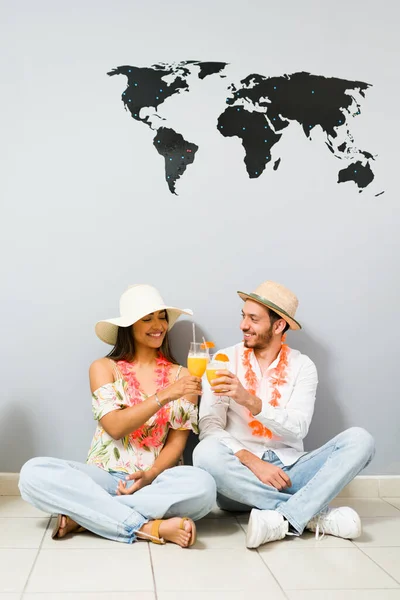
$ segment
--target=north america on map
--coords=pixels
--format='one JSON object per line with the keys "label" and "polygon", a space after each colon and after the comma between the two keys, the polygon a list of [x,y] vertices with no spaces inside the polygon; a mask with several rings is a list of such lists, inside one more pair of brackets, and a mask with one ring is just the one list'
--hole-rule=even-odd
{"label": "north america on map", "polygon": [[[302,72],[274,76],[267,76],[254,73],[239,81],[227,81],[224,101],[226,108],[219,114],[215,126],[223,137],[237,137],[244,149],[244,166],[249,178],[257,178],[270,168],[277,170],[284,160],[279,154],[279,143],[287,128],[294,122],[299,123],[307,139],[312,140],[313,129],[319,127],[324,134],[326,147],[341,162],[336,183],[353,182],[361,192],[374,180],[372,165],[375,158],[371,152],[357,147],[351,131],[351,120],[361,113],[361,105],[371,84]],[[162,114],[162,104],[174,95],[190,93],[191,89],[189,79],[194,75],[202,80],[208,77],[218,77],[226,79],[226,62],[206,62],[191,60],[177,63],[158,63],[149,67],[119,66],[108,72],[108,76],[123,75],[127,77],[127,85],[122,94],[123,104],[134,120],[146,125],[156,132],[153,141],[154,149],[164,158],[166,182],[171,193],[176,194],[176,185],[188,167],[194,163],[199,147],[194,140],[186,139],[184,133],[169,126]]]}

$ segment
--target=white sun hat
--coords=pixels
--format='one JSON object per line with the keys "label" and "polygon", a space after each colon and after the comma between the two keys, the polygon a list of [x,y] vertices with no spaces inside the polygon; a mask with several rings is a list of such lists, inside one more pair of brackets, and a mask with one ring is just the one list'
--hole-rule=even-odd
{"label": "white sun hat", "polygon": [[122,295],[120,299],[120,317],[103,320],[96,323],[95,328],[96,335],[107,344],[113,345],[117,342],[118,327],[127,327],[132,325],[147,315],[159,311],[166,310],[168,314],[168,329],[170,330],[178,318],[183,314],[192,316],[194,312],[190,309],[181,309],[166,305],[163,299],[157,289],[150,285],[144,284],[136,284],[129,287]]}

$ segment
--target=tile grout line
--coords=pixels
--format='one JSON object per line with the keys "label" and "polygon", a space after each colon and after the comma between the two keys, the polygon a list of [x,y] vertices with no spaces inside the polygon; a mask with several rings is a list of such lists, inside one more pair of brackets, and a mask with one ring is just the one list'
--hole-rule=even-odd
{"label": "tile grout line", "polygon": [[153,580],[153,584],[154,590],[155,600],[158,600],[157,589],[155,574],[155,571],[152,556],[150,543],[152,542],[147,542],[151,568]]}
{"label": "tile grout line", "polygon": [[[362,547],[358,547],[358,548],[363,554],[365,556],[371,560],[376,566],[392,579],[397,584],[397,588],[385,588],[388,589],[399,589],[400,584],[400,580],[398,581],[394,576],[389,573],[380,565],[370,556],[365,552],[363,551]],[[381,547],[388,548],[393,548],[393,546],[372,546],[369,548],[383,548]]]}
{"label": "tile grout line", "polygon": [[[5,545],[3,546],[0,540],[0,550],[35,550],[36,548],[29,547],[23,546],[13,546]],[[5,521],[7,521],[11,519],[16,520],[29,520],[32,518],[30,517],[0,517],[0,522],[4,520]],[[46,517],[40,517],[36,519],[37,521],[41,520],[45,521]],[[48,525],[47,523],[45,533],[47,532]],[[1,593],[3,592],[0,592],[0,600],[1,600]]]}
{"label": "tile grout line", "polygon": [[400,549],[400,543],[398,546],[378,545],[373,545],[367,546],[367,544],[365,542],[363,545],[359,546],[354,542],[353,541],[354,546],[358,548],[359,549],[363,548],[376,549],[380,549],[384,548],[388,549],[393,548]]}
{"label": "tile grout line", "polygon": [[262,558],[261,554],[258,551],[258,549],[256,549],[256,552],[263,565],[268,571],[271,575],[277,584],[279,588],[287,599],[288,599],[288,597],[285,590],[281,585],[275,575]]}
{"label": "tile grout line", "polygon": [[[272,571],[270,569],[267,564],[263,561],[262,557],[256,548],[256,552],[263,565],[271,575],[276,582],[279,588],[282,592],[284,596],[287,600],[289,600],[289,598],[285,591],[282,587]],[[235,519],[246,536],[246,532],[236,516],[235,515]]]}
{"label": "tile grout line", "polygon": [[[398,581],[394,576],[389,573],[371,557],[362,550],[362,547],[357,546],[352,540],[350,540],[353,547],[355,549],[361,550],[362,554],[371,560],[376,566],[393,580],[396,584],[400,585],[400,581]],[[256,548],[256,551],[261,560],[263,564],[271,574],[287,599],[290,597],[286,593],[286,591],[294,591],[289,588],[285,591],[279,583],[274,574],[263,560],[261,555]],[[239,525],[246,534],[244,528],[237,518],[235,517]],[[394,588],[375,588],[378,589],[398,589],[398,587]],[[325,589],[329,590],[332,588],[327,588]],[[304,551],[308,548],[303,548]],[[382,547],[388,547],[386,546],[379,546]],[[398,518],[397,516],[392,518]],[[374,516],[370,518],[375,518]]]}
{"label": "tile grout line", "polygon": [[246,532],[243,526],[242,527],[242,523],[239,520],[237,516],[233,517],[235,518],[240,527],[246,536]]}
{"label": "tile grout line", "polygon": [[[389,573],[370,556],[366,553],[364,549],[375,548],[396,548],[400,547],[400,542],[398,546],[387,546],[383,545],[379,546],[357,546],[355,542],[351,541],[352,546],[359,550],[377,566],[379,570],[384,572],[396,584],[396,588],[369,588],[372,589],[399,589],[400,580],[398,581],[394,576]],[[51,524],[52,516],[48,517],[44,516],[43,519],[48,518],[48,522],[37,551],[37,554],[35,558],[22,591],[20,593],[20,600],[24,597],[31,576],[37,562],[38,557],[43,546],[48,531]],[[148,543],[148,550],[150,557],[150,563],[152,572],[155,600],[158,599],[155,575],[155,571],[153,563],[150,543]],[[392,520],[400,518],[398,517],[386,517],[388,516],[378,517],[373,516],[364,518],[369,519],[387,519]],[[274,575],[268,566],[264,561],[260,553],[256,550],[264,565],[274,578],[276,580]],[[244,526],[239,520],[238,516],[234,516],[234,520],[238,523],[241,530],[245,533]],[[277,582],[285,597],[288,598],[286,592],[294,591],[290,588],[286,590]],[[41,517],[3,517],[4,519],[11,518],[21,519],[38,518]],[[390,502],[385,502],[391,506]],[[305,551],[307,548],[303,548]],[[337,549],[340,550],[339,546]]]}
{"label": "tile grout line", "polygon": [[[389,497],[382,497],[381,500],[383,501],[390,506],[391,506],[398,510],[399,512],[399,517],[400,515],[400,508],[397,508],[399,507],[395,505],[390,502],[390,497],[388,500],[387,498]],[[396,499],[395,497],[394,499]]]}
{"label": "tile grout line", "polygon": [[343,592],[341,591],[349,592],[347,591],[354,592],[377,591],[386,591],[391,590],[398,591],[399,588],[390,588],[384,587],[386,588],[379,587],[357,588],[331,588],[333,587],[326,588],[320,587],[322,588],[287,588],[287,592],[314,592],[318,591],[335,592]]}
{"label": "tile grout line", "polygon": [[47,532],[51,523],[52,517],[50,514],[49,519],[46,528],[39,546],[37,550],[37,553],[30,570],[24,586],[21,595],[21,599],[22,599],[24,595],[32,573],[34,569],[36,564]]}

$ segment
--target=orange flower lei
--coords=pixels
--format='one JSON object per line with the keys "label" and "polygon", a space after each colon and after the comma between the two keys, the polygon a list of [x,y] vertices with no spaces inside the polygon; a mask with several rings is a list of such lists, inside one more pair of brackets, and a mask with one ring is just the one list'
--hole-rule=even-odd
{"label": "orange flower lei", "polygon": [[[277,367],[273,369],[270,378],[270,382],[273,387],[269,403],[275,407],[279,405],[279,401],[281,394],[278,388],[286,383],[289,347],[284,342],[283,336],[279,362]],[[250,358],[253,351],[251,348],[245,348],[243,356],[242,363],[245,369],[245,378],[247,391],[253,395],[256,395],[257,383],[257,377],[251,365]],[[249,410],[250,419],[249,423],[253,436],[272,438],[272,432],[253,417]]]}

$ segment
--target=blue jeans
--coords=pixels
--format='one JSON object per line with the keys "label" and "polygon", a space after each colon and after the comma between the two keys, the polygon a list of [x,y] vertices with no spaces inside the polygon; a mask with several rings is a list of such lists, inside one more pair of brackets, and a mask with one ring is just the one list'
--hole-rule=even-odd
{"label": "blue jeans", "polygon": [[275,510],[281,513],[300,535],[310,520],[327,507],[333,498],[372,460],[375,448],[372,436],[362,428],[353,427],[347,430],[337,436],[320,448],[301,457],[293,465],[284,466],[273,451],[268,449],[261,459],[279,467],[289,475],[292,486],[280,491],[261,482],[248,467],[244,466],[228,447],[214,437],[205,438],[195,447],[192,464],[205,470],[213,476],[217,485],[217,503],[222,509],[236,511],[248,511],[255,507],[264,510]]}
{"label": "blue jeans", "polygon": [[181,466],[168,469],[161,473],[151,484],[129,495],[116,496],[116,492],[119,479],[126,477],[124,473],[105,471],[96,466],[53,458],[33,458],[26,463],[21,470],[19,486],[23,499],[45,512],[68,515],[83,527],[105,538],[132,544],[136,539],[135,533],[149,520],[179,516],[185,516],[197,520],[208,514],[215,504],[216,488],[213,478],[203,470],[188,466]]}

